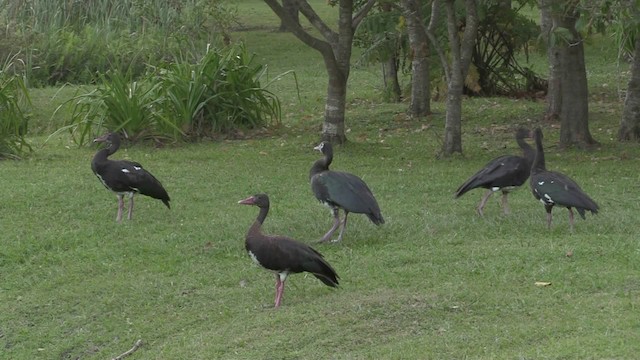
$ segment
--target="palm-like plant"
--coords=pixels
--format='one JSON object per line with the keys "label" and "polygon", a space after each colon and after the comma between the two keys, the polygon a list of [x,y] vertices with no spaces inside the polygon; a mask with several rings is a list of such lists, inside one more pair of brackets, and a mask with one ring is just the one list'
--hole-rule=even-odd
{"label": "palm-like plant", "polygon": [[97,88],[87,93],[79,95],[69,100],[75,103],[71,118],[65,128],[71,129],[74,140],[79,144],[83,144],[98,133],[105,129],[124,132],[130,140],[134,141],[146,138],[154,138],[160,136],[156,131],[156,123],[158,118],[156,105],[162,101],[159,95],[159,83],[153,83],[148,80],[132,81],[130,77],[117,72],[111,72],[101,76],[102,84]]}
{"label": "palm-like plant", "polygon": [[4,65],[0,71],[0,159],[5,158],[19,158],[32,150],[25,138],[28,126],[28,119],[24,111],[24,107],[30,104],[29,93],[21,76],[11,73],[14,57],[10,57],[5,61]]}

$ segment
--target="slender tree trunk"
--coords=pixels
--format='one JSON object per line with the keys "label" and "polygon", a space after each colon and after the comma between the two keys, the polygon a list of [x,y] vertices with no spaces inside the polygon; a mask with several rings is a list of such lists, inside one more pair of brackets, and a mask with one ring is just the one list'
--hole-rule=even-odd
{"label": "slender tree trunk", "polygon": [[430,103],[430,89],[429,66],[429,47],[427,35],[422,16],[420,2],[417,0],[401,0],[402,10],[406,20],[407,28],[412,55],[412,82],[411,101],[409,109],[409,115],[415,117],[423,117],[431,114]]}
{"label": "slender tree trunk", "polygon": [[560,93],[560,57],[557,46],[551,46],[551,33],[553,29],[553,21],[551,13],[552,0],[538,0],[541,17],[541,30],[544,40],[547,45],[548,71],[548,86],[546,99],[547,103],[544,118],[552,120],[557,120],[560,115],[562,100]]}
{"label": "slender tree trunk", "polygon": [[[282,0],[282,6],[287,13],[289,13],[290,17],[299,25],[299,8],[297,4],[296,0]],[[286,21],[281,19],[280,27],[279,27],[278,31],[285,32],[289,29],[287,25]]]}
{"label": "slender tree trunk", "polygon": [[383,64],[383,68],[384,86],[386,91],[389,96],[391,101],[396,102],[400,102],[402,99],[402,94],[398,78],[398,58],[396,52]]}
{"label": "slender tree trunk", "polygon": [[475,0],[465,0],[465,9],[466,13],[464,31],[461,41],[459,38],[459,26],[455,11],[455,0],[446,0],[445,5],[447,16],[447,25],[451,54],[450,78],[448,84],[448,91],[446,105],[446,111],[445,130],[443,148],[443,152],[444,156],[448,156],[456,152],[462,153],[461,127],[462,111],[462,95],[464,84],[464,80],[466,76],[470,65],[478,27],[477,5]]}
{"label": "slender tree trunk", "polygon": [[[402,94],[398,78],[398,44],[396,42],[389,58],[382,66],[383,72],[384,88],[391,101],[396,102],[401,102]],[[383,12],[391,12],[392,8],[391,3],[385,2],[380,5]]]}
{"label": "slender tree trunk", "polygon": [[636,36],[635,47],[633,59],[630,70],[631,74],[627,90],[620,127],[618,133],[618,139],[621,141],[640,141],[640,36]]}
{"label": "slender tree trunk", "polygon": [[557,42],[560,72],[560,95],[561,99],[560,120],[560,146],[565,147],[576,145],[582,147],[587,147],[597,143],[591,136],[588,125],[588,88],[584,55],[583,39],[575,27],[580,15],[573,3],[571,7],[561,12],[553,12],[552,18],[554,23],[554,28],[560,27],[568,30],[569,36]]}

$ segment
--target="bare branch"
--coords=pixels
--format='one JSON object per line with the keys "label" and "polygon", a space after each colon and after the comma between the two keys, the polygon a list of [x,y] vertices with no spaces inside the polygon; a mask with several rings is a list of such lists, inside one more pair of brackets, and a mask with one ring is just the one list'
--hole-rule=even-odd
{"label": "bare branch", "polygon": [[[300,24],[293,19],[288,12],[284,10],[284,9],[277,0],[263,0],[281,20],[286,23],[289,30],[300,40],[307,45],[323,53],[331,48],[330,44],[322,40],[311,35],[302,28]],[[300,5],[304,4],[309,5],[303,0],[297,0]],[[303,13],[303,15],[308,16]],[[300,9],[301,13],[302,9]]]}
{"label": "bare branch", "polygon": [[112,359],[113,360],[120,360],[127,356],[131,355],[134,352],[140,347],[143,343],[141,339],[138,339],[135,343],[132,348],[125,352]]}
{"label": "bare branch", "polygon": [[352,23],[352,27],[355,31],[359,25],[372,8],[375,3],[376,3],[376,0],[369,0],[358,12],[353,18]]}
{"label": "bare branch", "polygon": [[322,20],[308,3],[306,0],[297,0],[300,12],[305,16],[308,20],[323,36],[327,40],[332,43],[335,42],[339,35],[329,28]]}
{"label": "bare branch", "polygon": [[441,10],[440,4],[440,0],[433,0],[431,8],[431,17],[428,25],[425,29],[425,33],[433,45],[440,60],[444,73],[446,82],[448,83],[450,78],[450,71],[446,57],[444,52],[437,40],[433,32],[440,18]]}

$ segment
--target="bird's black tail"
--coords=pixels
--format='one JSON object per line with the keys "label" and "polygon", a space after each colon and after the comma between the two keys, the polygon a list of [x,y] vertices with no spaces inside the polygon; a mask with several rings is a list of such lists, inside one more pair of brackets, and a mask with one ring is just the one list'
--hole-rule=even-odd
{"label": "bird's black tail", "polygon": [[339,277],[336,272],[332,267],[323,257],[321,253],[312,248],[310,248],[315,254],[315,258],[313,262],[312,268],[304,269],[311,273],[326,285],[332,287],[337,287],[339,284]]}
{"label": "bird's black tail", "polygon": [[378,211],[379,212],[372,213],[368,213],[366,214],[369,219],[376,225],[380,225],[385,223],[385,221],[380,212]]}
{"label": "bird's black tail", "polygon": [[585,214],[586,210],[591,211],[592,214],[597,214],[599,209],[598,204],[587,195],[583,193],[584,194],[580,194],[580,198],[578,199],[579,205],[574,206],[582,219],[586,219]]}

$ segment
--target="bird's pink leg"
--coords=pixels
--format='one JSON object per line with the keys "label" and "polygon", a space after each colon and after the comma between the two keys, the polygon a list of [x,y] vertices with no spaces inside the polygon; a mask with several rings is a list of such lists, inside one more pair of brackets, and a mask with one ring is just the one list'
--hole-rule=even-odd
{"label": "bird's pink leg", "polygon": [[275,297],[274,303],[275,301],[275,307],[278,307],[279,305],[279,291],[281,282],[280,277],[278,273],[275,274],[276,278]]}
{"label": "bird's pink leg", "polygon": [[284,291],[286,276],[287,275],[281,276],[280,274],[276,274],[277,278],[276,287],[276,295],[275,308],[279,308],[281,304]]}
{"label": "bird's pink leg", "polygon": [[322,238],[319,242],[325,242],[329,241],[329,240],[340,224],[339,211],[337,208],[332,209],[332,210],[334,218],[334,223],[332,227]]}
{"label": "bird's pink leg", "polygon": [[570,229],[572,233],[574,230],[574,214],[572,208],[568,208],[569,212],[569,217]]}
{"label": "bird's pink leg", "polygon": [[507,196],[508,196],[508,192],[504,192],[503,190],[502,197],[502,205],[504,214],[507,215],[510,213]]}
{"label": "bird's pink leg", "polygon": [[339,236],[337,240],[338,242],[341,241],[342,241],[344,231],[347,223],[347,219],[348,211],[345,211],[345,216],[343,221],[342,222],[342,227],[340,231]]}
{"label": "bird's pink leg", "polygon": [[121,222],[122,218],[123,208],[124,210],[124,204],[123,195],[118,194],[117,196],[118,198],[118,210],[116,220],[117,222]]}
{"label": "bird's pink leg", "polygon": [[477,211],[478,215],[483,216],[483,210],[489,198],[493,193],[494,192],[490,189],[488,189],[483,196],[481,200],[481,201],[477,207]]}
{"label": "bird's pink leg", "polygon": [[132,218],[133,209],[134,205],[134,197],[132,192],[129,196],[129,203],[128,216],[128,220],[131,220]]}

